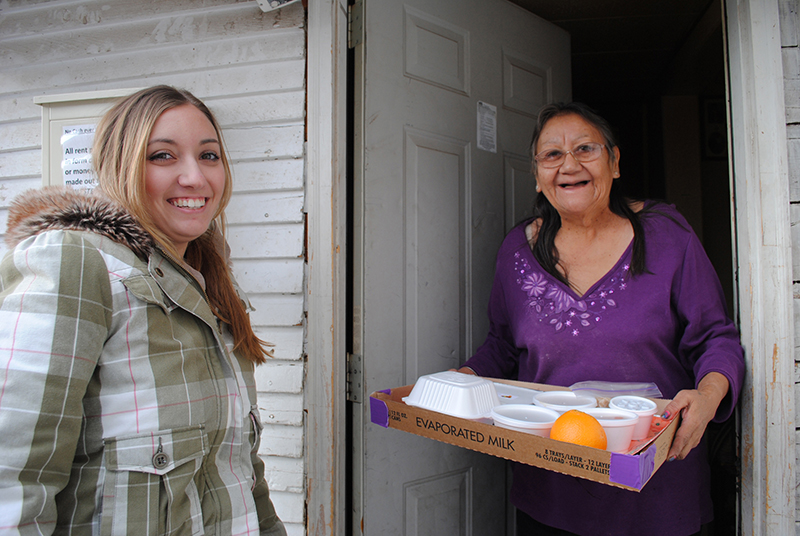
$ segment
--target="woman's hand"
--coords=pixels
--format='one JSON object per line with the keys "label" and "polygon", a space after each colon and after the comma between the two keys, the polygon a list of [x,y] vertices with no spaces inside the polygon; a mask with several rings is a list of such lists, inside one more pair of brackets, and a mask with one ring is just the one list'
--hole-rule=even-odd
{"label": "woman's hand", "polygon": [[448,369],[451,371],[455,371],[461,373],[472,375],[476,375],[476,373],[471,368],[467,367],[462,367],[458,369]]}
{"label": "woman's hand", "polygon": [[677,431],[672,445],[668,454],[668,461],[676,459],[681,460],[685,458],[692,449],[698,445],[705,431],[707,425],[714,416],[720,403],[727,393],[729,388],[728,380],[721,373],[711,372],[702,378],[696,390],[681,390],[670,403],[666,406],[664,414],[666,418],[680,411],[682,418],[681,424]]}

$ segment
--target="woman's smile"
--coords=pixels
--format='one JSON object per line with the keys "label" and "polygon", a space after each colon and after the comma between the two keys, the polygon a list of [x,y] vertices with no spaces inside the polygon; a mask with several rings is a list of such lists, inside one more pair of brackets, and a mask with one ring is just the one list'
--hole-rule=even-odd
{"label": "woman's smile", "polygon": [[201,198],[182,198],[170,199],[169,202],[175,206],[179,208],[190,209],[199,209],[204,207],[208,199],[208,198],[203,197]]}
{"label": "woman's smile", "polygon": [[580,181],[569,183],[564,183],[558,184],[558,187],[565,189],[572,189],[587,185],[589,184],[589,180],[582,180],[584,181]]}

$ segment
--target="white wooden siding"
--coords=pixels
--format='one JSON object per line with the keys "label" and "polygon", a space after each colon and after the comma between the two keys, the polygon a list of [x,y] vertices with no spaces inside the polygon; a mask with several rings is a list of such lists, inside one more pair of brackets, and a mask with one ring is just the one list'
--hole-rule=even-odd
{"label": "white wooden siding", "polygon": [[[800,160],[800,17],[796,0],[780,0],[781,40],[787,129],[788,169],[789,173],[793,253],[793,294],[795,326],[795,345],[800,341],[800,224]],[[795,415],[800,415],[800,378],[798,366],[800,355],[795,347]],[[796,471],[795,478],[796,485],[795,506],[795,533],[800,535],[800,495],[797,486],[800,482]],[[800,462],[800,433],[796,432],[796,459]]]}
{"label": "white wooden siding", "polygon": [[121,88],[134,88],[163,83],[187,88],[212,107],[223,127],[226,146],[233,162],[234,192],[228,211],[228,233],[237,279],[249,294],[255,310],[251,316],[257,335],[275,344],[275,359],[257,370],[259,404],[265,426],[261,449],[275,505],[291,536],[305,535],[304,386],[304,291],[305,253],[304,234],[305,12],[299,2],[265,14],[254,1],[208,0],[87,0],[80,2],[64,0],[6,0],[0,11],[0,231],[5,232],[8,204],[20,191],[41,186],[41,108],[32,102],[35,96]]}

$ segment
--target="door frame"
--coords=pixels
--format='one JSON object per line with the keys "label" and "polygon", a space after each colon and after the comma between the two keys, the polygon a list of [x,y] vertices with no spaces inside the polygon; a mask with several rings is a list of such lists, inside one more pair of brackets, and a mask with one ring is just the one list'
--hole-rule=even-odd
{"label": "door frame", "polygon": [[347,4],[346,0],[311,0],[308,4],[306,153],[305,202],[307,237],[306,305],[307,317],[305,402],[306,530],[307,535],[346,535],[346,466],[347,442],[346,419],[346,269],[347,185],[346,180],[347,140]]}
{"label": "door frame", "polygon": [[[788,165],[778,0],[727,0],[724,4],[726,25],[732,197],[738,320],[747,362],[746,376],[741,403],[741,534],[779,535],[792,533],[795,521],[794,498],[795,433],[794,426],[794,348]],[[346,165],[347,0],[314,0],[308,3],[308,68],[306,178],[306,201],[308,240],[307,306],[306,451],[307,486],[306,525],[308,535],[346,535],[346,394],[345,390],[346,270]]]}
{"label": "door frame", "polygon": [[746,375],[740,403],[741,435],[741,475],[740,518],[742,534],[794,534],[795,516],[794,343],[794,315],[792,285],[792,247],[785,107],[778,0],[729,0],[724,2],[729,94],[729,138],[731,159],[735,247],[739,324],[746,361]]}

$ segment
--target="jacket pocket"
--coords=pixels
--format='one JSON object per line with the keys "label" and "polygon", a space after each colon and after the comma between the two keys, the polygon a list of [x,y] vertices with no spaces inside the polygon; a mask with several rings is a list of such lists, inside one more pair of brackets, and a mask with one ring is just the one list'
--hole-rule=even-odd
{"label": "jacket pocket", "polygon": [[196,478],[201,469],[204,456],[209,453],[208,439],[203,425],[104,439],[105,476],[101,528],[101,535],[121,535],[152,536],[166,534],[177,536],[203,534],[203,518]]}

